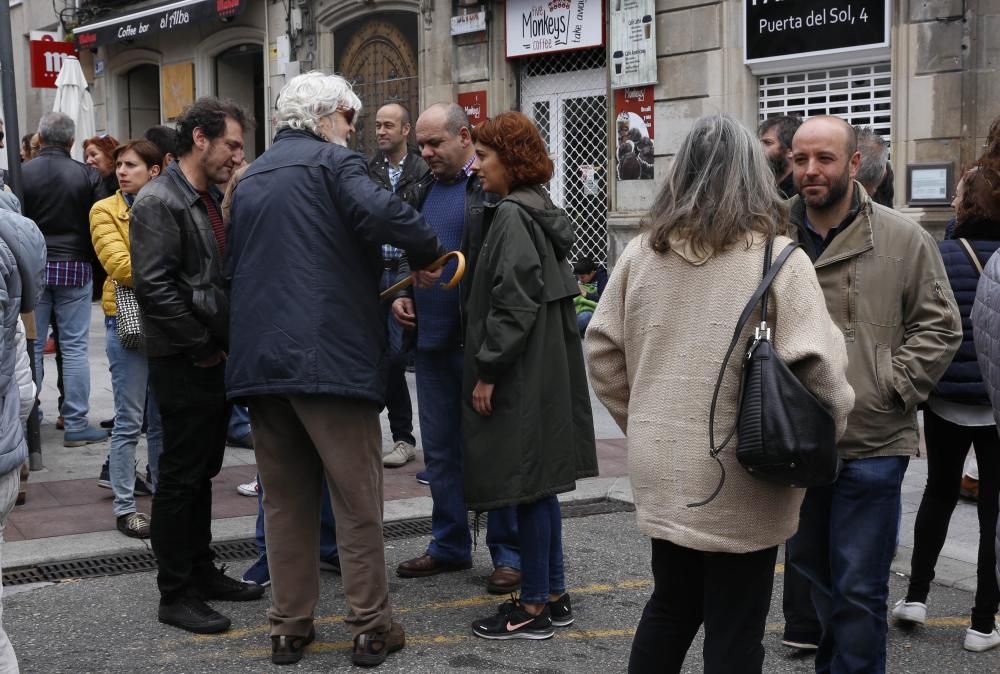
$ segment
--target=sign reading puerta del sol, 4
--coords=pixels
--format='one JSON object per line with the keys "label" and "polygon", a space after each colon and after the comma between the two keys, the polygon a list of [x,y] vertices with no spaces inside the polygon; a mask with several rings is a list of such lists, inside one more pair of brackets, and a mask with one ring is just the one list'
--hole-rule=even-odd
{"label": "sign reading puerta del sol, 4", "polygon": [[604,29],[603,0],[506,0],[506,56],[512,58],[603,46]]}
{"label": "sign reading puerta del sol, 4", "polygon": [[744,0],[745,42],[745,63],[752,63],[811,55],[836,54],[888,46],[890,30],[890,0]]}

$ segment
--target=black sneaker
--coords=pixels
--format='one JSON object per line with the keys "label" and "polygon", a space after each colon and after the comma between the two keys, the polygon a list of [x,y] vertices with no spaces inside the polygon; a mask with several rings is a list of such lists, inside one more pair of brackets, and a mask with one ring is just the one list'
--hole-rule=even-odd
{"label": "black sneaker", "polygon": [[137,471],[135,476],[134,491],[134,496],[152,496],[153,492],[149,485],[141,474]]}
{"label": "black sneaker", "polygon": [[[574,618],[571,605],[570,595],[566,591],[558,600],[548,602],[548,609],[549,609],[553,626],[558,627],[568,626],[574,622]],[[499,612],[509,615],[518,604],[517,596],[513,594],[511,599],[504,602],[500,607]]]}
{"label": "black sneaker", "polygon": [[110,480],[109,465],[109,459],[107,459],[102,466],[97,483],[98,486],[103,488],[110,489],[112,488]]}
{"label": "black sneaker", "polygon": [[294,664],[300,661],[303,655],[304,648],[315,640],[315,629],[311,627],[308,635],[304,637],[282,635],[278,636],[274,635],[271,636],[272,646],[272,663],[277,665]]}
{"label": "black sneaker", "polygon": [[171,603],[159,603],[158,616],[159,621],[197,634],[210,634],[226,631],[231,625],[230,619],[214,610],[213,608],[197,597],[182,597]]}
{"label": "black sneaker", "polygon": [[560,627],[568,626],[574,622],[574,617],[572,611],[570,596],[567,591],[557,600],[552,602],[548,602],[548,608],[550,612],[553,626]]}
{"label": "black sneaker", "polygon": [[472,628],[475,635],[482,638],[497,640],[524,639],[541,640],[551,638],[554,634],[553,624],[549,607],[545,607],[540,614],[536,616],[529,614],[519,602],[514,602],[512,607],[509,602],[505,602],[499,609],[496,614],[473,622]]}
{"label": "black sneaker", "polygon": [[264,593],[265,588],[255,584],[245,583],[225,575],[226,565],[219,568],[212,565],[206,575],[202,576],[197,585],[199,591],[203,599],[209,600],[213,599],[229,601],[250,601],[259,599]]}

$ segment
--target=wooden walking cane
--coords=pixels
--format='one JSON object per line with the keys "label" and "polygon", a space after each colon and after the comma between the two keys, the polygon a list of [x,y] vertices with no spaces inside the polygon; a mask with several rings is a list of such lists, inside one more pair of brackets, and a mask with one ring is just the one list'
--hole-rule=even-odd
{"label": "wooden walking cane", "polygon": [[[453,277],[446,283],[442,283],[440,287],[447,288],[453,288],[457,285],[464,275],[466,264],[464,255],[459,251],[451,251],[440,257],[428,266],[424,271],[435,271],[441,268],[452,258],[456,260],[457,266]],[[380,301],[384,301],[390,299],[401,290],[413,284],[413,277],[411,275],[399,281],[381,293],[379,297]]]}

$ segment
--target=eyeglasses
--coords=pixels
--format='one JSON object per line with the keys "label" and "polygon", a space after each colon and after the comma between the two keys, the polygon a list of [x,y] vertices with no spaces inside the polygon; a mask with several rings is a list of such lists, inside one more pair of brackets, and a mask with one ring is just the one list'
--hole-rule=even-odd
{"label": "eyeglasses", "polygon": [[356,109],[346,108],[338,108],[337,111],[341,113],[348,125],[353,125],[356,113]]}

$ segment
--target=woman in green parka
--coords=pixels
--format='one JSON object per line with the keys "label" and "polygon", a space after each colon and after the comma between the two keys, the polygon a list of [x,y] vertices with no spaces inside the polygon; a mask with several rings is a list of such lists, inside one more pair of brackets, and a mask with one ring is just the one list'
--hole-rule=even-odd
{"label": "woman in green parka", "polygon": [[553,167],[536,127],[521,113],[507,111],[473,129],[477,158],[472,168],[480,177],[484,190],[503,197],[484,215],[485,239],[478,258],[467,307],[463,399],[465,501],[470,509],[481,511],[516,505],[522,565],[521,598],[503,603],[496,614],[472,623],[475,635],[491,639],[547,639],[555,633],[553,628],[574,622],[564,577],[560,510],[556,494],[573,490],[577,479],[597,475],[597,461],[588,385],[573,300],[580,293],[567,258],[574,240],[573,226],[564,211],[554,206],[540,185],[550,180]]}

